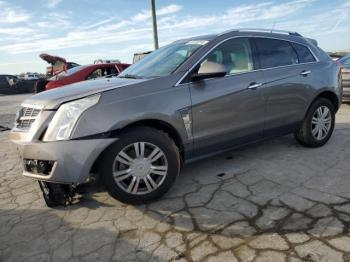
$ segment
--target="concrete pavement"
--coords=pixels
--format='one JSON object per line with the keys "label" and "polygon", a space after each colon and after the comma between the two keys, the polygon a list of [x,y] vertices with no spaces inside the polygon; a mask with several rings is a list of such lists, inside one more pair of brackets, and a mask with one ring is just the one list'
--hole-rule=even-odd
{"label": "concrete pavement", "polygon": [[[287,136],[214,157],[186,166],[172,189],[161,200],[145,205],[137,206],[125,205],[111,198],[100,185],[89,187],[89,193],[83,196],[78,204],[64,208],[50,209],[46,207],[36,182],[21,176],[21,165],[7,137],[9,132],[0,132],[0,261],[271,261],[275,262],[282,261],[350,261],[350,237],[349,233],[350,215],[350,105],[343,105],[337,117],[337,124],[332,139],[323,148],[307,149],[296,143],[292,136]],[[10,126],[19,103],[25,96],[2,96],[0,100],[0,126]]]}

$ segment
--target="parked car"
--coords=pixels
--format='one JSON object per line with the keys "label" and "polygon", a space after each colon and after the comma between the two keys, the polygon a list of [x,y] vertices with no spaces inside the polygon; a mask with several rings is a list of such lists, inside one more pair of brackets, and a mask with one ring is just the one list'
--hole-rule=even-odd
{"label": "parked car", "polygon": [[117,63],[119,64],[97,64],[81,66],[77,66],[66,71],[64,71],[48,79],[37,82],[36,93],[43,91],[60,87],[70,84],[83,81],[88,80],[94,79],[107,76],[116,76],[130,65],[128,64]]}
{"label": "parked car", "polygon": [[337,60],[341,66],[341,67],[346,68],[350,68],[350,55],[347,55],[343,57],[338,60]]}
{"label": "parked car", "polygon": [[39,74],[32,73],[28,73],[24,75],[23,79],[26,80],[37,80],[41,77],[40,76]]}
{"label": "parked car", "polygon": [[108,64],[110,63],[119,64],[122,62],[118,59],[97,59],[96,61],[95,59],[93,64],[104,64],[108,63]]}
{"label": "parked car", "polygon": [[335,122],[335,115],[341,103],[342,92],[340,80],[340,68],[315,43],[297,33],[266,30],[234,30],[223,34],[197,37],[177,41],[153,52],[137,63],[128,68],[115,78],[88,81],[35,95],[24,102],[16,120],[16,124],[10,135],[11,140],[16,143],[23,160],[24,175],[39,180],[48,205],[67,202],[76,186],[89,180],[90,174],[98,173],[111,196],[128,203],[142,203],[158,198],[168,190],[176,179],[183,164],[243,145],[278,136],[293,133],[300,144],[313,148],[323,146],[331,137]]}
{"label": "parked car", "polygon": [[151,53],[151,51],[145,51],[147,52],[143,52],[135,53],[133,57],[133,64],[139,61]]}
{"label": "parked car", "polygon": [[58,74],[62,72],[77,66],[79,66],[79,64],[72,62],[67,62],[66,59],[62,58],[62,57],[50,55],[45,53],[42,54],[41,53],[39,57],[51,65],[46,68],[46,75],[49,76],[53,76]]}
{"label": "parked car", "polygon": [[30,81],[20,80],[17,76],[11,75],[0,75],[0,94],[11,94],[28,93],[33,91],[33,90],[30,85]]}

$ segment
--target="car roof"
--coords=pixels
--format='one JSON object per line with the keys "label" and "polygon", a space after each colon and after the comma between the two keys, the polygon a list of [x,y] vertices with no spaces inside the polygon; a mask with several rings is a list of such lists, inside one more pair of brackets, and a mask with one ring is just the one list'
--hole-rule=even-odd
{"label": "car roof", "polygon": [[16,77],[16,78],[18,77],[14,75],[4,74],[0,74],[0,77]]}
{"label": "car roof", "polygon": [[270,29],[259,29],[243,28],[241,29],[236,29],[228,30],[218,34],[203,35],[199,36],[181,39],[174,42],[175,43],[181,43],[190,41],[199,40],[209,41],[214,40],[221,36],[245,36],[250,37],[254,36],[261,37],[275,37],[280,39],[289,40],[300,42],[304,44],[312,44],[317,46],[317,42],[315,40],[303,37],[302,35],[297,32],[291,31],[280,30]]}
{"label": "car roof", "polygon": [[88,67],[92,67],[107,66],[105,67],[116,65],[129,65],[125,63],[98,63],[96,64],[89,64],[85,66]]}
{"label": "car roof", "polygon": [[210,34],[212,35],[204,35],[193,37],[180,39],[174,42],[175,43],[179,43],[191,41],[198,40],[202,40],[209,41],[214,39],[219,35],[215,34]]}

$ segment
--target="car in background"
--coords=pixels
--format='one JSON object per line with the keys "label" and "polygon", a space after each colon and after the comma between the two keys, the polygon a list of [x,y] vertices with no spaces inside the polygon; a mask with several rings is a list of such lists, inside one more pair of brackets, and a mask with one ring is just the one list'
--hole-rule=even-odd
{"label": "car in background", "polygon": [[111,63],[118,64],[122,62],[118,59],[97,59],[96,61],[95,59],[93,64],[102,64]]}
{"label": "car in background", "polygon": [[149,51],[145,52],[135,53],[133,57],[133,64],[134,64],[139,61],[152,52],[153,51]]}
{"label": "car in background", "polygon": [[116,64],[112,63],[106,64],[95,64],[89,65],[77,66],[66,71],[62,71],[62,72],[48,79],[38,82],[36,88],[35,92],[38,93],[43,91],[60,87],[70,84],[102,77],[116,76],[124,70],[129,66],[129,64],[119,63]]}
{"label": "car in background", "polygon": [[72,62],[67,62],[66,59],[62,58],[62,57],[50,55],[45,53],[42,54],[41,53],[39,57],[51,65],[46,68],[46,75],[49,76],[53,76],[60,73],[61,72],[65,71],[74,67],[79,66],[79,64]]}
{"label": "car in background", "polygon": [[342,77],[343,95],[343,101],[345,101],[349,102],[350,100],[350,55],[346,55],[338,60],[337,61],[340,66],[342,70]]}
{"label": "car in background", "polygon": [[21,79],[16,76],[12,75],[0,75],[0,94],[10,94],[29,93],[33,91],[32,85],[31,87],[28,83],[28,82]]}
{"label": "car in background", "polygon": [[41,76],[38,74],[32,73],[28,73],[24,75],[23,79],[26,80],[38,80]]}
{"label": "car in background", "polygon": [[344,56],[338,59],[337,61],[342,68],[350,68],[350,54],[345,56]]}

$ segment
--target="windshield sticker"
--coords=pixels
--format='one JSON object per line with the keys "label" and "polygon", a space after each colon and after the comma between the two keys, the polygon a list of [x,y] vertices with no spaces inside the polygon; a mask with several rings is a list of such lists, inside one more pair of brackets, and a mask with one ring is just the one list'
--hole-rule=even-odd
{"label": "windshield sticker", "polygon": [[208,41],[206,40],[193,40],[188,42],[187,41],[186,45],[204,45],[208,43]]}

